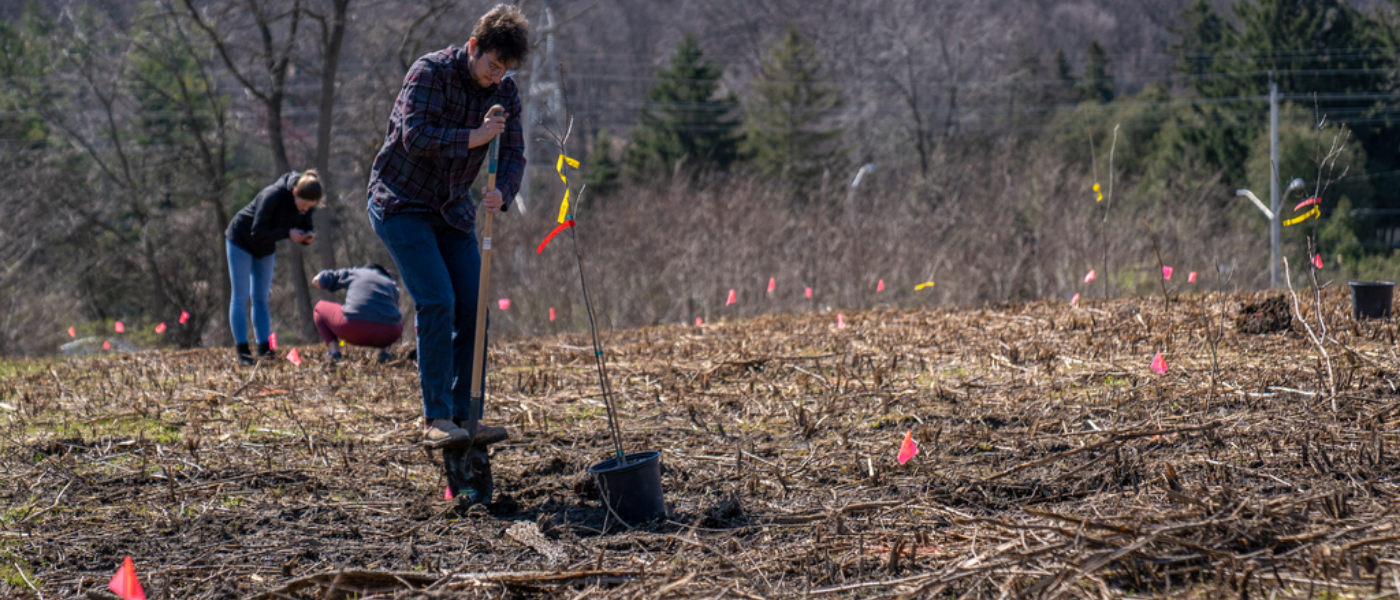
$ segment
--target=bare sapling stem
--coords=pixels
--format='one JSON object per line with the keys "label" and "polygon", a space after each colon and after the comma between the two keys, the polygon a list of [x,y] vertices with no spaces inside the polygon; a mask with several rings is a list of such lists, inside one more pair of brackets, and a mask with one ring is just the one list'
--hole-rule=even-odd
{"label": "bare sapling stem", "polygon": [[1113,197],[1114,179],[1114,159],[1119,128],[1119,124],[1115,124],[1110,150],[1108,170],[1108,192],[1105,202],[1101,227],[1101,258],[1104,271],[1103,276],[1103,296],[1106,301],[1108,297],[1109,284],[1109,270],[1107,240],[1107,222]]}
{"label": "bare sapling stem", "polygon": [[1165,284],[1165,267],[1155,235],[1145,217],[1143,217],[1142,221],[1146,229],[1153,244],[1155,254],[1159,264],[1159,271],[1162,275],[1160,282],[1164,297],[1164,311],[1169,314],[1170,308],[1170,299]]}
{"label": "bare sapling stem", "polygon": [[1219,344],[1223,339],[1225,323],[1225,303],[1224,284],[1233,273],[1233,264],[1230,270],[1230,275],[1225,275],[1216,255],[1212,260],[1215,265],[1217,277],[1217,305],[1219,316],[1215,330],[1211,331],[1212,320],[1207,317],[1207,341],[1211,356],[1212,369],[1211,374],[1211,384],[1204,410],[1209,411],[1218,387],[1219,378]]}
{"label": "bare sapling stem", "polygon": [[[583,267],[583,257],[577,231],[578,226],[569,228],[574,247],[579,278],[588,318],[595,363],[600,381],[600,387],[608,417],[608,426],[617,460],[617,467],[626,466],[626,455],[622,448],[620,428],[618,424],[619,419],[610,385],[594,312],[586,283]],[[567,89],[563,75],[565,66],[561,61],[559,65],[561,97],[561,110],[566,118],[567,125],[562,124],[556,114],[554,121],[558,131],[546,127],[546,131],[552,138],[561,155],[567,155],[567,144],[572,132],[573,119],[568,112]],[[574,203],[581,207],[585,186],[580,189],[578,197]]]}
{"label": "bare sapling stem", "polygon": [[[1337,412],[1335,381],[1331,358],[1325,346],[1324,340],[1317,335],[1307,320],[1301,312],[1298,296],[1291,283],[1290,269],[1286,257],[1282,257],[1284,269],[1285,281],[1291,297],[1295,317],[1303,326],[1309,338],[1322,356],[1325,364],[1330,405],[1333,412]],[[1322,316],[1319,312],[1319,320],[1322,321]]]}

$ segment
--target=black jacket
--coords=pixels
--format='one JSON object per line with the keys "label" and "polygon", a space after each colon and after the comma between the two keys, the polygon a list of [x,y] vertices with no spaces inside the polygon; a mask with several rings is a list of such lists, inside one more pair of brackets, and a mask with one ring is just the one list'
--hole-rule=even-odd
{"label": "black jacket", "polygon": [[265,188],[247,205],[235,215],[225,232],[227,239],[256,258],[261,258],[274,253],[276,242],[289,237],[290,230],[296,228],[306,231],[313,231],[312,213],[315,209],[302,213],[297,210],[293,192],[294,186],[302,173],[294,171],[284,175],[271,185]]}

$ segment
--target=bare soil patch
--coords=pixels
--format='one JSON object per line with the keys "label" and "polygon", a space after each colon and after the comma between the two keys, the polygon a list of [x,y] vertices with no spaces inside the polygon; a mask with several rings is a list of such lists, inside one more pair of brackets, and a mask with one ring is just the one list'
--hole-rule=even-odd
{"label": "bare soil patch", "polygon": [[[150,598],[747,597],[1011,596],[1092,598],[1150,594],[1241,597],[1395,594],[1400,570],[1396,432],[1400,418],[1394,321],[1352,322],[1344,291],[1324,294],[1337,394],[1329,396],[1323,355],[1293,328],[1266,335],[1245,334],[1230,326],[1256,295],[1142,299],[1074,307],[1050,301],[980,310],[888,310],[849,314],[842,330],[831,313],[613,332],[606,346],[629,451],[662,450],[668,515],[629,528],[608,517],[584,471],[611,453],[585,335],[522,339],[494,344],[487,421],[509,424],[514,437],[494,449],[497,503],[463,511],[444,499],[440,460],[415,447],[419,423],[415,365],[405,358],[380,366],[361,353],[333,365],[308,348],[302,368],[281,360],[235,369],[231,351],[150,352],[85,360],[21,363],[1,379],[0,597],[101,597],[122,556],[132,555]],[[894,459],[906,431],[912,431],[922,453],[904,466]],[[1223,318],[1226,329],[1214,370],[1207,338]],[[1171,366],[1163,377],[1147,368],[1159,350]]]}

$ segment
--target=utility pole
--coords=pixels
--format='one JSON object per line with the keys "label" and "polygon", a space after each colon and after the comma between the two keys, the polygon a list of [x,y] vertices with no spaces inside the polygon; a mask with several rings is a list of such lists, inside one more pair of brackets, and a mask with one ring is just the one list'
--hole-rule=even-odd
{"label": "utility pole", "polygon": [[[550,164],[549,159],[539,163],[531,152],[534,145],[531,130],[545,116],[558,116],[562,99],[562,89],[558,82],[554,45],[555,23],[548,3],[544,3],[542,7],[539,31],[542,38],[536,45],[544,45],[547,63],[541,69],[541,54],[537,48],[531,52],[531,63],[525,101],[522,113],[525,144],[524,150],[527,161],[525,177],[519,193],[524,199],[529,200],[527,192],[533,179],[529,174],[541,165]],[[544,101],[546,109],[542,114],[537,106],[539,101]],[[562,123],[563,127],[567,128],[567,123]]]}
{"label": "utility pole", "polygon": [[1270,276],[1271,288],[1278,288],[1279,284],[1281,227],[1280,223],[1281,205],[1279,182],[1278,94],[1278,88],[1271,71],[1269,84],[1270,118],[1271,171],[1270,182],[1271,207],[1274,217],[1270,220],[1271,256]]}

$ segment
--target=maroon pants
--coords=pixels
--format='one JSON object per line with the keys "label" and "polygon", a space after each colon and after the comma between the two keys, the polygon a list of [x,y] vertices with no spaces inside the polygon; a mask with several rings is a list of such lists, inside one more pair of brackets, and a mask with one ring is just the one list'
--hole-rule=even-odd
{"label": "maroon pants", "polygon": [[399,340],[402,333],[402,323],[393,325],[359,320],[347,320],[343,313],[342,304],[323,300],[318,302],[314,309],[314,322],[323,340],[329,345],[336,346],[342,338],[346,343],[360,346],[376,348],[386,348]]}

